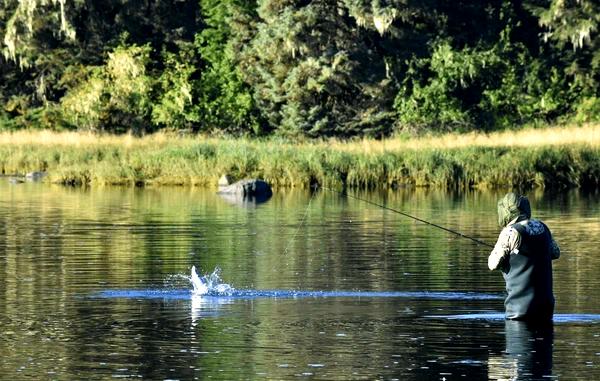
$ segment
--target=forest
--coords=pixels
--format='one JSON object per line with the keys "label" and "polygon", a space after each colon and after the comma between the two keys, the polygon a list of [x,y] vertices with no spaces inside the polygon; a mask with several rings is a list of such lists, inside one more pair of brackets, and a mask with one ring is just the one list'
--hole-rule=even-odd
{"label": "forest", "polygon": [[600,3],[594,0],[527,0],[519,1],[419,0],[3,0],[0,4],[0,130],[41,129],[143,134],[164,131],[231,136],[278,136],[295,139],[312,138],[386,137],[407,133],[490,131],[551,124],[600,122]]}

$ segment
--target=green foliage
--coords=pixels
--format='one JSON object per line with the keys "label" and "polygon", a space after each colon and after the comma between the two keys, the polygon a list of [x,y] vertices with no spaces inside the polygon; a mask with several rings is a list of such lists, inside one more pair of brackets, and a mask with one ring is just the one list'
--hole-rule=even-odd
{"label": "green foliage", "polygon": [[298,2],[283,2],[264,0],[259,2],[258,15],[260,19],[254,36],[249,45],[242,51],[241,66],[245,81],[251,86],[257,106],[271,128],[281,134],[292,136],[348,136],[362,134],[378,134],[388,132],[394,88],[394,84],[386,67],[386,59],[373,51],[378,49],[375,40],[381,38],[368,31],[357,27],[356,20],[349,16],[346,9],[340,4],[328,1]]}
{"label": "green foliage", "polygon": [[566,82],[555,67],[549,70],[538,60],[533,59],[524,52],[516,56],[517,63],[522,63],[522,67],[512,63],[507,65],[505,60],[499,69],[502,75],[498,85],[484,90],[481,105],[481,109],[493,123],[492,127],[510,127],[516,125],[522,125],[538,121],[547,122],[553,120],[568,110],[569,105],[564,102],[569,99]]}
{"label": "green foliage", "polygon": [[194,123],[200,120],[198,108],[195,104],[194,93],[196,84],[194,79],[194,75],[197,69],[194,65],[194,51],[188,48],[182,48],[178,55],[167,52],[164,53],[164,60],[165,68],[159,77],[155,92],[158,94],[157,99],[152,106],[152,120],[156,125],[173,129],[191,129]]}
{"label": "green foliage", "polygon": [[458,51],[454,50],[447,41],[441,41],[434,45],[432,54],[430,58],[414,58],[411,62],[403,84],[396,98],[395,105],[398,115],[398,127],[403,130],[411,129],[422,130],[426,129],[443,130],[474,128],[474,117],[468,112],[468,104],[464,104],[464,100],[459,97],[460,93],[465,91],[482,80],[485,74],[485,68],[496,65],[499,59],[489,52],[483,52],[468,48]]}
{"label": "green foliage", "polygon": [[53,32],[54,36],[64,37],[68,40],[75,40],[75,29],[67,18],[65,8],[67,0],[53,0],[49,1],[39,0],[4,0],[4,9],[1,15],[4,20],[3,37],[4,46],[2,52],[5,58],[17,62],[21,68],[31,67],[43,51],[43,45],[36,42],[36,37],[43,33]]}
{"label": "green foliage", "polygon": [[196,45],[205,64],[198,82],[198,88],[199,98],[198,103],[199,129],[206,131],[213,131],[218,130],[238,134],[249,133],[260,134],[261,128],[249,88],[243,81],[236,60],[236,50],[238,45],[251,26],[245,24],[253,13],[255,5],[255,1],[239,0],[201,0],[201,6],[207,27],[196,36]]}
{"label": "green foliage", "polygon": [[550,53],[554,56],[556,63],[552,69],[568,79],[569,87],[570,103],[575,106],[570,111],[574,113],[574,120],[580,121],[595,120],[600,118],[598,114],[597,99],[600,95],[600,5],[597,1],[589,0],[566,1],[551,0],[547,7],[532,6],[528,8],[538,17],[539,24],[544,27],[545,31],[542,37],[545,43],[551,47]]}
{"label": "green foliage", "polygon": [[574,120],[579,123],[596,122],[600,121],[600,98],[594,97],[588,97],[590,98],[585,98],[578,103],[575,111]]}
{"label": "green foliage", "polygon": [[533,7],[534,12],[539,16],[539,21],[541,25],[547,28],[547,30],[543,37],[546,40],[550,39],[554,41],[560,46],[571,45],[575,50],[580,49],[588,49],[597,46],[599,37],[598,32],[600,21],[600,5],[597,1],[591,0],[579,0],[575,1],[555,0],[551,0],[548,8]]}
{"label": "green foliage", "polygon": [[546,123],[568,113],[573,99],[573,87],[558,68],[550,66],[542,58],[536,58],[523,43],[512,40],[515,33],[511,21],[507,20],[506,26],[500,34],[500,39],[488,48],[481,46],[455,49],[447,39],[433,43],[431,56],[412,59],[403,84],[396,99],[395,106],[398,113],[398,127],[402,130],[457,130],[506,128],[540,121]]}
{"label": "green foliage", "polygon": [[[113,52],[122,42],[121,36],[128,35],[128,41],[136,46],[148,45],[152,47],[147,69],[155,77],[161,76],[153,72],[164,69],[162,59],[167,56],[153,53],[163,51],[177,54],[179,46],[192,39],[199,26],[197,0],[105,0],[101,1],[65,0],[4,0],[0,12],[0,33],[3,55],[0,59],[0,102],[3,106],[12,97],[25,99],[29,110],[34,113],[39,107],[51,109],[63,103],[61,99],[67,92],[71,93],[98,67],[104,65],[109,52]],[[23,126],[23,116],[9,112],[8,117],[14,125]],[[150,117],[146,117],[144,124],[153,128]],[[117,131],[122,127],[109,128]],[[103,118],[107,124],[110,118]]]}
{"label": "green foliage", "polygon": [[88,69],[87,79],[67,93],[62,99],[62,105],[70,122],[82,130],[121,132],[130,131],[139,133],[147,129],[147,122],[151,109],[150,94],[152,86],[152,79],[147,73],[146,67],[149,61],[150,46],[143,46],[132,45],[117,47],[109,56],[105,65]]}
{"label": "green foliage", "polygon": [[477,1],[333,0],[104,0],[4,0],[0,9],[0,129],[51,127],[139,133],[165,129],[248,135],[274,134],[291,138],[319,137],[384,136],[394,133],[505,128],[528,124],[600,120],[600,4],[591,0],[527,0],[520,2]]}

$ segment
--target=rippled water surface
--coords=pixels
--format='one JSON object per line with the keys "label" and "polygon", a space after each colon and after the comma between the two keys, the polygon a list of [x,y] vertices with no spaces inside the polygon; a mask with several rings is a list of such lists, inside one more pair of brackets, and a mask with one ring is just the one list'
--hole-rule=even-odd
{"label": "rippled water surface", "polygon": [[[210,190],[183,188],[138,189],[124,188],[79,189],[29,183],[12,185],[0,177],[0,380],[61,380],[131,378],[153,380],[236,379],[403,380],[510,379],[600,379],[600,201],[597,192],[530,193],[534,215],[546,221],[562,249],[562,256],[554,265],[557,318],[553,326],[534,327],[501,319],[504,285],[500,274],[487,271],[487,247],[366,203],[331,192],[278,191],[264,204],[223,199]],[[395,208],[493,244],[498,233],[495,212],[498,193],[470,192],[457,194],[430,190],[398,190],[378,193],[357,193],[360,197]],[[220,267],[222,280],[236,290],[230,295],[192,296],[188,276],[193,265],[205,274]]]}

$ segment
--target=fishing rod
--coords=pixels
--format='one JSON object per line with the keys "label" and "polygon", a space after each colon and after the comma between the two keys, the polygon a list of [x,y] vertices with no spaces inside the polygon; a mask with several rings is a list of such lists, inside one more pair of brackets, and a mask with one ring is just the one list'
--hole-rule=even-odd
{"label": "fishing rod", "polygon": [[393,208],[373,202],[369,200],[354,196],[345,192],[340,192],[323,186],[315,185],[315,187],[319,187],[326,190],[358,200],[381,208],[387,210],[397,213],[401,215],[415,220],[420,222],[440,229],[445,231],[470,240],[477,243],[488,247],[493,248],[494,246],[488,243],[453,230],[431,222],[425,220]]}

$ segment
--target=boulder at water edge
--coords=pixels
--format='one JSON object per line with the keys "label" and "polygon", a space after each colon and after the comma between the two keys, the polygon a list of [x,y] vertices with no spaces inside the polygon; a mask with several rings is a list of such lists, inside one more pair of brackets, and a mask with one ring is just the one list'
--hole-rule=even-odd
{"label": "boulder at water edge", "polygon": [[271,186],[263,180],[259,179],[246,179],[231,183],[231,177],[227,175],[223,175],[219,181],[219,188],[218,193],[223,194],[232,194],[247,197],[270,197],[272,194]]}

